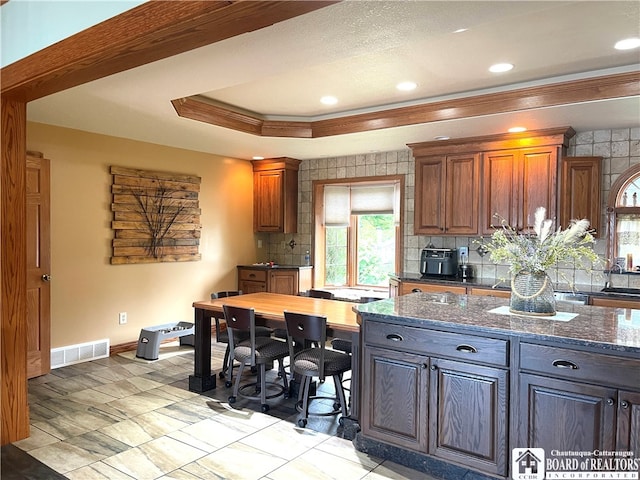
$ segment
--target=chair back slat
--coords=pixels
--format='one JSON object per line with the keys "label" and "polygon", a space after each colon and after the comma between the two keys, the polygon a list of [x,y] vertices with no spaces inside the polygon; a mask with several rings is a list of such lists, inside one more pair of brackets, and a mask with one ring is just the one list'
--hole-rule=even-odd
{"label": "chair back slat", "polygon": [[302,348],[306,348],[305,345],[310,343],[317,346],[320,351],[319,358],[319,378],[324,381],[324,366],[326,335],[326,317],[314,315],[284,311],[285,320],[287,331],[287,341],[291,359],[295,359],[295,353]]}
{"label": "chair back slat", "polygon": [[332,292],[323,290],[311,289],[309,290],[308,291],[308,296],[313,298],[330,299],[334,299],[334,295]]}
{"label": "chair back slat", "polygon": [[234,291],[222,291],[211,293],[211,299],[225,298],[235,296],[241,295],[243,294],[242,290],[236,290]]}
{"label": "chair back slat", "polygon": [[382,298],[376,297],[366,296],[360,297],[359,302],[360,303],[370,303],[382,300]]}
{"label": "chair back slat", "polygon": [[295,340],[300,341],[308,341],[323,344],[326,340],[326,317],[285,311],[284,314],[288,334]]}
{"label": "chair back slat", "polygon": [[241,331],[250,332],[251,352],[251,365],[255,367],[255,311],[251,308],[245,308],[232,306],[224,304],[223,307],[225,318],[229,332],[229,347],[232,352],[237,345],[234,336],[234,331]]}

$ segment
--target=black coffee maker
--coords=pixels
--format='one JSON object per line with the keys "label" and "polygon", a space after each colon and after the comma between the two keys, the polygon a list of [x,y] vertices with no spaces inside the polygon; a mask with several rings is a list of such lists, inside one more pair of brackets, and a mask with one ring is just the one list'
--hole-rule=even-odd
{"label": "black coffee maker", "polygon": [[468,256],[465,254],[460,254],[460,261],[458,267],[458,277],[462,280],[470,280],[474,278],[475,274],[473,266],[468,263]]}

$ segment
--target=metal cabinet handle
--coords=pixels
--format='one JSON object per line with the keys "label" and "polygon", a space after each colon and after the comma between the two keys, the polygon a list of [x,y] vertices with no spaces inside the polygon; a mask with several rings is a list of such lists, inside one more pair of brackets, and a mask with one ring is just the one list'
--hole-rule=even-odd
{"label": "metal cabinet handle", "polygon": [[615,401],[613,398],[608,398],[606,401],[607,405],[614,405]]}
{"label": "metal cabinet handle", "polygon": [[467,353],[478,353],[477,349],[471,345],[465,344],[461,344],[456,347],[456,350],[460,352]]}
{"label": "metal cabinet handle", "polygon": [[249,276],[250,278],[254,278],[256,275],[254,273],[250,273]]}
{"label": "metal cabinet handle", "polygon": [[557,359],[552,362],[552,365],[558,368],[573,369],[579,369],[578,365],[573,362],[567,360]]}
{"label": "metal cabinet handle", "polygon": [[620,403],[621,408],[625,409],[629,408],[630,405],[628,401],[624,400]]}
{"label": "metal cabinet handle", "polygon": [[413,290],[412,288],[412,293],[418,293],[422,292],[422,290],[418,288],[414,288]]}
{"label": "metal cabinet handle", "polygon": [[402,336],[398,334],[395,334],[391,333],[393,334],[389,334],[385,337],[389,340],[395,341],[397,342],[402,341],[404,340]]}
{"label": "metal cabinet handle", "polygon": [[42,278],[43,281],[47,282],[51,281],[51,275],[49,274],[43,274],[41,278]]}
{"label": "metal cabinet handle", "polygon": [[432,371],[436,371],[438,367],[436,366],[438,365],[433,364],[435,365],[431,365],[430,370]]}
{"label": "metal cabinet handle", "polygon": [[428,367],[429,366],[425,363],[424,362],[421,366],[422,369],[427,369]]}

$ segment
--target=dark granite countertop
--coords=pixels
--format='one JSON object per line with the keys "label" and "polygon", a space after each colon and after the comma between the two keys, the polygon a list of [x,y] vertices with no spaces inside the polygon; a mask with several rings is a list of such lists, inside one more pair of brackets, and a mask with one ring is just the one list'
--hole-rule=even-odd
{"label": "dark granite countertop", "polygon": [[241,268],[262,269],[286,269],[290,270],[295,269],[295,270],[306,269],[310,269],[313,267],[309,265],[284,265],[274,264],[272,265],[268,263],[258,263],[260,264],[240,265],[236,266]]}
{"label": "dark granite countertop", "polygon": [[517,336],[524,340],[528,339],[565,344],[567,347],[576,346],[594,348],[640,359],[640,310],[623,309],[567,304],[558,311],[578,314],[575,318],[565,321],[541,317],[491,313],[490,310],[510,304],[508,299],[495,297],[468,295],[457,295],[450,293],[413,293],[373,303],[358,305],[354,308],[363,314],[364,322],[368,319],[398,323],[404,325],[490,335]]}
{"label": "dark granite countertop", "polygon": [[[498,279],[488,278],[482,278],[467,280],[463,280],[456,278],[443,278],[435,276],[431,277],[424,277],[418,273],[410,273],[402,272],[402,273],[391,275],[391,277],[402,281],[411,282],[473,287],[490,288],[494,288],[497,290],[510,290],[510,286],[508,282],[502,282]],[[592,296],[640,301],[640,295],[629,295],[617,293],[601,292],[603,286],[584,285],[576,284],[573,289],[568,285],[555,285],[554,290],[558,292],[568,293],[570,292]]]}

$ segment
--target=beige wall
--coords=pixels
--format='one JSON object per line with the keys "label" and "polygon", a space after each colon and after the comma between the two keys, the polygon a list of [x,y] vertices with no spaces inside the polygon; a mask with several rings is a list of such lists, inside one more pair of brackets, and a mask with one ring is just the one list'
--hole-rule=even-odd
{"label": "beige wall", "polygon": [[[51,348],[109,338],[112,346],[137,340],[141,328],[164,323],[193,320],[192,301],[209,297],[211,291],[236,288],[236,264],[255,262],[256,254],[252,222],[252,170],[250,162],[96,134],[29,122],[27,130],[27,145],[29,150],[41,152],[51,161],[51,326]],[[201,261],[136,265],[110,265],[112,231],[109,225],[112,219],[109,169],[111,165],[196,175],[202,178],[200,198],[202,233],[200,245]],[[128,312],[128,324],[118,325],[118,312]]]}

